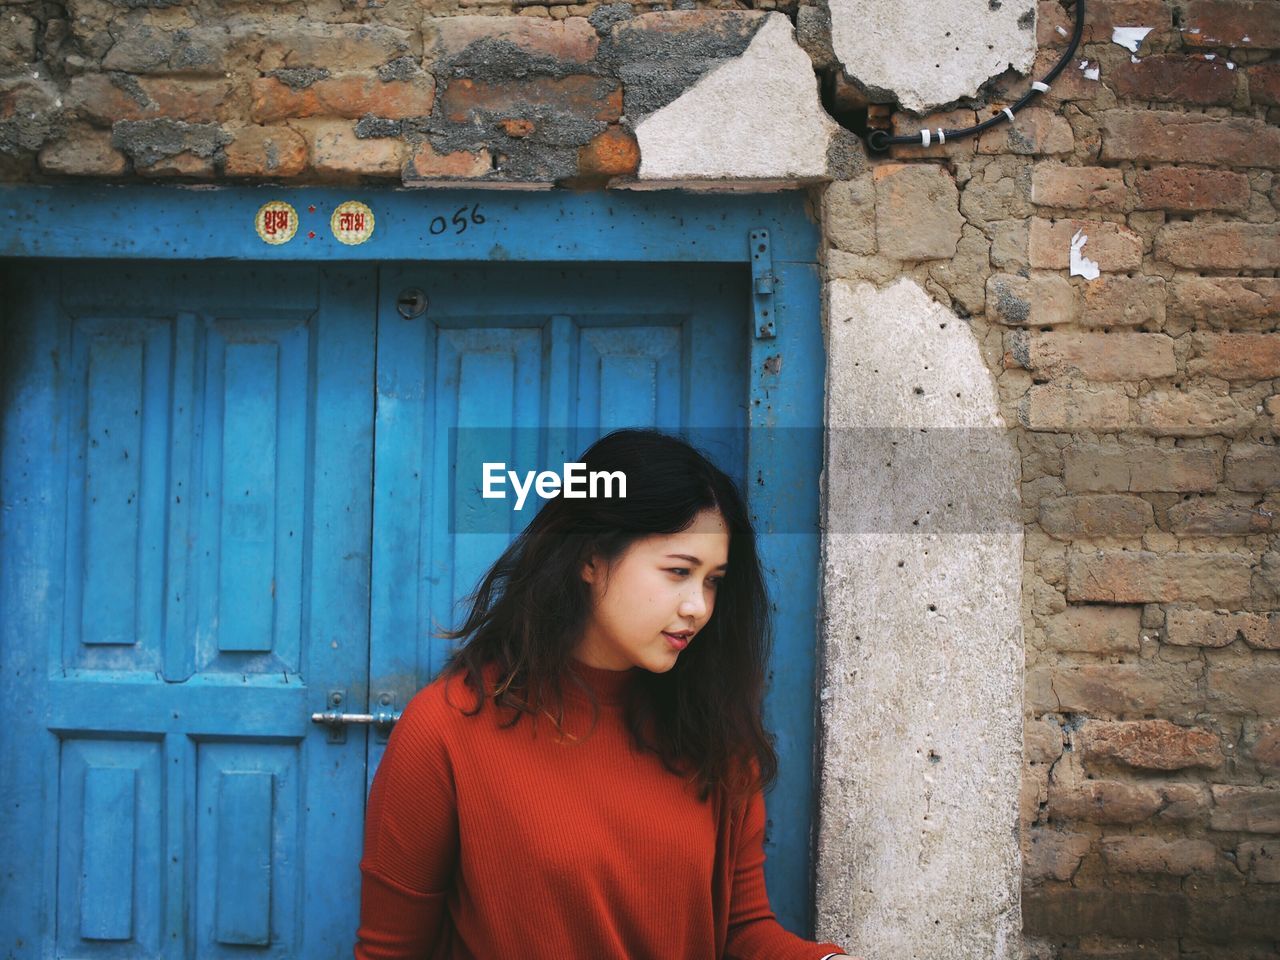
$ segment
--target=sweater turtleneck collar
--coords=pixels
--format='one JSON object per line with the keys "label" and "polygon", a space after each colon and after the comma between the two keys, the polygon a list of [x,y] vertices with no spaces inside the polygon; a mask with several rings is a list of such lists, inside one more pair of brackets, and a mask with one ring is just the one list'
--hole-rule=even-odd
{"label": "sweater turtleneck collar", "polygon": [[[628,691],[634,683],[640,669],[634,666],[625,670],[614,670],[592,666],[581,661],[574,657],[570,657],[569,664],[570,671],[580,677],[595,695],[596,700],[602,704],[618,704],[624,701]],[[563,685],[565,695],[581,700],[586,700],[586,693],[570,680],[566,680]]]}

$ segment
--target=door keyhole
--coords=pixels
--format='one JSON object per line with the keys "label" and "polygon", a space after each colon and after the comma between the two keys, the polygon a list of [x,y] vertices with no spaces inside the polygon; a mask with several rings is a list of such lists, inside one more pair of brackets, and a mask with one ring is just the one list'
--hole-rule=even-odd
{"label": "door keyhole", "polygon": [[413,319],[421,316],[426,312],[429,302],[427,296],[420,288],[408,288],[401,292],[398,298],[397,305],[398,312],[406,319]]}

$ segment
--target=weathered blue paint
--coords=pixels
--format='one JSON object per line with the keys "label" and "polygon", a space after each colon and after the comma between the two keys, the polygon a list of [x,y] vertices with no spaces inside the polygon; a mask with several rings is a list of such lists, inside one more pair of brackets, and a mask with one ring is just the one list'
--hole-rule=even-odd
{"label": "weathered blue paint", "polygon": [[376,276],[371,266],[29,262],[5,271],[3,566],[0,582],[0,691],[23,705],[0,733],[3,769],[5,811],[0,845],[13,860],[0,879],[5,957],[230,955],[253,943],[267,957],[343,957],[350,953],[354,866],[359,856],[366,764],[363,740],[332,747],[305,719],[339,685],[363,702],[367,668],[374,325],[370,315]]}
{"label": "weathered blue paint", "polygon": [[[802,211],[803,198],[796,193],[735,196],[636,191],[579,194],[559,191],[444,191],[253,187],[233,188],[73,185],[53,187],[0,185],[0,257],[102,257],[156,259],[341,260],[390,260],[747,262],[746,236],[753,227],[771,229],[774,260],[816,261],[818,228]],[[368,204],[376,217],[373,237],[360,245],[345,245],[334,238],[328,222],[338,204],[354,198]],[[263,203],[284,199],[298,211],[300,226],[292,241],[278,245],[265,244],[255,232],[254,216]],[[449,224],[441,233],[431,233],[438,216]]]}
{"label": "weathered blue paint", "polygon": [[[809,882],[823,359],[814,227],[793,196],[709,197],[648,193],[599,195],[345,190],[0,187],[0,219],[9,217],[5,293],[0,491],[0,701],[24,705],[0,734],[0,768],[25,772],[0,784],[0,843],[26,871],[0,871],[1,954],[45,957],[139,950],[171,958],[259,951],[272,956],[349,957],[364,794],[383,745],[357,727],[339,745],[308,719],[340,688],[352,713],[398,706],[439,670],[445,649],[431,628],[458,622],[457,602],[537,507],[481,499],[460,465],[493,455],[522,470],[562,464],[611,427],[648,424],[686,432],[745,485],[773,592],[777,634],[766,714],[782,758],[779,783],[768,797],[767,874],[774,910],[790,929],[811,933]],[[749,232],[769,231],[775,325],[772,339],[754,336]],[[366,201],[378,217],[373,241],[348,248],[328,235],[327,212],[347,198]],[[278,248],[257,239],[252,216],[265,199],[285,199],[304,215],[299,237]],[[409,286],[429,295],[425,316],[403,319],[396,302]],[[430,220],[440,212],[467,214],[462,234],[431,236]],[[105,820],[121,827],[106,838],[95,831]]]}

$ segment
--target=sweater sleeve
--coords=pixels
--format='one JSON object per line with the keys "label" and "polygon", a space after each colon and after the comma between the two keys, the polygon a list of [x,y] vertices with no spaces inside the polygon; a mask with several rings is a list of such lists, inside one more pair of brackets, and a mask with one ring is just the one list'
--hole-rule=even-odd
{"label": "sweater sleeve", "polygon": [[392,732],[372,784],[365,821],[360,916],[354,960],[419,960],[431,956],[444,933],[446,901],[457,860],[458,827],[454,781],[442,733],[443,709],[428,689],[419,693],[405,709]]}
{"label": "sweater sleeve", "polygon": [[830,953],[843,954],[843,949],[838,944],[810,942],[786,930],[777,920],[769,905],[764,876],[764,855],[765,807],[763,793],[757,789],[746,806],[736,857],[726,945],[724,955],[725,960],[820,960]]}

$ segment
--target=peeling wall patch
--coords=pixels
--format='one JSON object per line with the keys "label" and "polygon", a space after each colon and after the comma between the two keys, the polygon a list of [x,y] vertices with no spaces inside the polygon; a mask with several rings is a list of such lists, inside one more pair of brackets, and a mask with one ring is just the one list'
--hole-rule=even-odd
{"label": "peeling wall patch", "polygon": [[905,109],[920,113],[975,93],[984,82],[1010,68],[1025,75],[1031,70],[1036,54],[1035,8],[1033,4],[989,4],[987,0],[959,0],[943,5],[930,0],[828,0],[831,15],[833,51],[847,74],[863,86],[874,101],[898,101]]}
{"label": "peeling wall patch", "polygon": [[1128,48],[1132,53],[1136,53],[1144,38],[1152,31],[1152,27],[1113,27],[1112,42]]}
{"label": "peeling wall patch", "polygon": [[1099,264],[1083,255],[1082,250],[1088,239],[1082,230],[1077,230],[1070,240],[1070,276],[1081,276],[1089,280],[1096,279],[1100,274]]}

